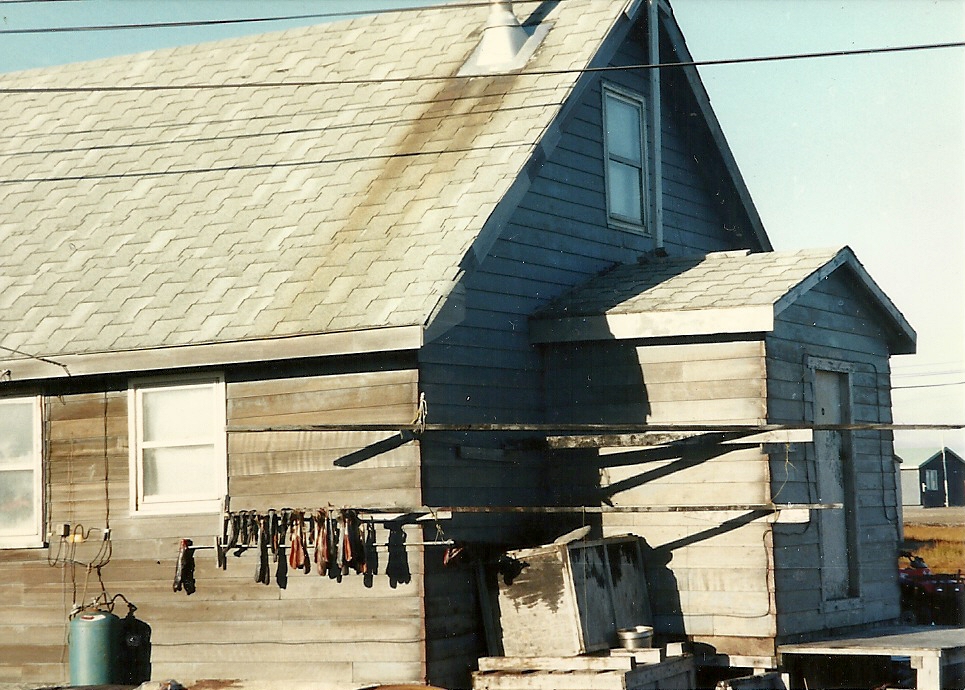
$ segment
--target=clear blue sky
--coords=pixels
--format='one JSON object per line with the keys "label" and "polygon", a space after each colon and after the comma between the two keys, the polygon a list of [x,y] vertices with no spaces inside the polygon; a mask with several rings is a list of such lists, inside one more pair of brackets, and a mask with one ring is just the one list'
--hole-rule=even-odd
{"label": "clear blue sky", "polygon": [[[775,249],[849,245],[918,332],[919,354],[893,358],[895,422],[905,423],[965,423],[965,385],[950,385],[965,379],[965,48],[909,53],[700,68],[713,104]],[[965,41],[965,3],[960,0],[674,0],[674,11],[697,60]],[[159,0],[78,0],[63,2],[0,3],[0,29],[258,17],[397,7],[418,4],[418,0]],[[286,27],[276,23],[214,27],[0,36],[0,72],[76,61]],[[896,435],[896,447],[937,446],[941,441],[965,454],[965,433],[904,432]]]}

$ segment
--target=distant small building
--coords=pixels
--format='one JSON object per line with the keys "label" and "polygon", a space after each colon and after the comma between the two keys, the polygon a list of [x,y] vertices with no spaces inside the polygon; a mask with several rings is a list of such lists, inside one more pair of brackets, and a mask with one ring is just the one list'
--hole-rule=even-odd
{"label": "distant small building", "polygon": [[901,475],[902,505],[919,505],[924,507],[965,506],[965,460],[951,449],[946,447],[942,449],[907,449],[898,453],[902,460]]}

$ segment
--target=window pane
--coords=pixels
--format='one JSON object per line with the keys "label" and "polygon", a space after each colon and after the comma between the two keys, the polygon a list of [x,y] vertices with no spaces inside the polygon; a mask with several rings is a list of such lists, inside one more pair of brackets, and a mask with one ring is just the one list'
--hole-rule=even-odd
{"label": "window pane", "polygon": [[607,131],[607,144],[609,152],[636,163],[642,164],[642,152],[640,110],[638,106],[608,95],[606,103]]}
{"label": "window pane", "polygon": [[611,160],[608,164],[608,179],[609,208],[611,214],[638,223],[643,222],[641,197],[642,181],[642,173],[640,169]]}
{"label": "window pane", "polygon": [[35,456],[33,435],[34,431],[34,416],[35,405],[31,400],[26,402],[4,403],[0,404],[0,469],[16,467],[30,466]]}
{"label": "window pane", "polygon": [[22,471],[8,471],[0,472],[0,535],[31,535],[35,533],[36,527],[34,516],[35,505],[34,496],[34,472],[29,470]]}
{"label": "window pane", "polygon": [[173,500],[197,497],[210,498],[219,494],[219,485],[216,458],[214,446],[191,446],[183,447],[144,449],[143,461],[143,490],[145,498],[162,498]]}
{"label": "window pane", "polygon": [[215,429],[212,421],[213,401],[213,387],[208,385],[194,387],[144,390],[142,401],[144,423],[143,440],[147,442],[169,441],[174,442],[185,439],[199,439],[210,438]]}

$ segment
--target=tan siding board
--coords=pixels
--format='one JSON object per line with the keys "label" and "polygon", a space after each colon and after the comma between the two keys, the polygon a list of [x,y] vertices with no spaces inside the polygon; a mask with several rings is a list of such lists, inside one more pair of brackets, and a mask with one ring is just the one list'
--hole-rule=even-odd
{"label": "tan siding board", "polygon": [[245,398],[240,400],[228,399],[228,421],[233,424],[245,424],[251,419],[260,419],[273,416],[285,418],[308,414],[327,414],[338,411],[353,410],[361,411],[376,408],[392,409],[396,407],[406,405],[413,406],[418,400],[413,386],[395,385],[333,391],[271,395]]}
{"label": "tan siding board", "polygon": [[[421,606],[417,597],[380,596],[377,592],[365,597],[343,597],[337,606],[325,606],[326,599],[314,600],[315,603],[291,599],[279,600],[276,591],[276,598],[268,600],[222,600],[194,601],[194,597],[168,601],[161,604],[149,604],[139,609],[145,618],[150,618],[153,614],[163,612],[166,619],[172,622],[194,622],[200,619],[223,621],[241,620],[246,621],[267,621],[282,620],[296,623],[307,622],[312,626],[327,625],[331,622],[369,623],[420,616]],[[253,570],[254,564],[247,560],[238,566]],[[244,594],[240,587],[248,585],[239,582],[239,595]],[[229,562],[229,570],[237,564]],[[333,582],[333,588],[341,585]],[[258,586],[252,582],[252,588]]]}
{"label": "tan siding board", "polygon": [[767,487],[759,484],[713,482],[690,485],[683,483],[672,485],[644,485],[610,494],[604,489],[616,506],[640,505],[675,506],[726,505],[731,502],[739,504],[760,504],[766,501]]}
{"label": "tan siding board", "polygon": [[722,343],[690,343],[683,345],[649,346],[637,347],[640,360],[648,363],[665,362],[704,362],[718,360],[732,360],[745,357],[750,358],[764,357],[763,343],[759,341],[742,341]]}
{"label": "tan siding board", "polygon": [[[50,423],[48,432],[51,442],[87,439],[97,439],[103,442],[105,432],[103,419],[72,419],[70,420],[60,420]],[[107,420],[107,433],[109,437],[127,437],[127,419],[114,417]]]}
{"label": "tan siding board", "polygon": [[336,467],[335,462],[345,460],[352,463],[352,468],[338,468],[342,472],[359,469],[416,467],[420,459],[420,448],[414,441],[406,445],[368,457],[356,464],[353,459],[353,454],[363,452],[363,448],[325,450],[317,451],[275,451],[256,453],[236,453],[230,456],[229,471],[232,477],[258,476],[280,474],[291,472],[310,472],[331,470]]}
{"label": "tan siding board", "polygon": [[[302,492],[287,496],[282,501],[276,492],[261,494],[236,495],[238,499],[232,503],[233,509],[257,510],[262,511],[280,507],[307,508],[331,504],[340,507],[350,507],[392,509],[411,509],[421,505],[421,490],[417,488],[404,489],[345,490],[335,494],[329,491]],[[232,497],[236,494],[232,488]]]}
{"label": "tan siding board", "polygon": [[341,619],[333,621],[322,618],[311,621],[299,620],[284,620],[280,618],[272,621],[266,620],[255,621],[232,619],[220,621],[215,625],[208,621],[170,624],[152,635],[152,643],[162,646],[184,643],[204,644],[223,639],[237,642],[245,640],[268,640],[280,643],[339,645],[370,643],[390,643],[401,644],[421,641],[422,637],[422,626],[418,618],[407,620],[351,620]]}
{"label": "tan siding board", "polygon": [[282,676],[286,682],[302,682],[311,683],[310,687],[314,690],[341,690],[352,687],[353,679],[351,662],[329,662],[325,664],[324,671],[310,661],[310,651],[303,651],[304,658],[302,663],[292,663],[284,666],[284,671],[274,671],[278,666],[267,664],[262,660],[220,661],[204,662],[200,663],[180,661],[176,658],[166,662],[151,664],[154,677],[181,679],[185,681],[192,679],[226,679],[239,678],[259,680],[276,681]]}
{"label": "tan siding board", "polygon": [[399,436],[397,432],[319,431],[313,432],[291,431],[281,432],[254,432],[229,434],[228,441],[229,454],[296,451],[336,451],[343,450],[352,451]]}
{"label": "tan siding board", "polygon": [[413,404],[402,405],[320,411],[286,415],[282,414],[270,414],[260,417],[252,417],[241,420],[239,426],[254,426],[259,427],[287,425],[291,426],[319,424],[397,424],[400,429],[410,426],[415,416],[415,408]]}
{"label": "tan siding board", "polygon": [[230,400],[237,401],[251,397],[259,398],[268,395],[303,393],[314,393],[381,386],[395,386],[416,385],[418,381],[418,370],[404,370],[364,373],[328,375],[322,376],[270,379],[247,382],[231,382],[227,384],[227,395]]}
{"label": "tan siding board", "polygon": [[[245,496],[274,493],[284,502],[284,497],[306,493],[330,493],[334,495],[347,491],[363,491],[382,490],[386,491],[411,489],[418,486],[419,478],[418,467],[369,468],[333,469],[279,474],[230,477],[231,496],[241,499]],[[276,508],[282,508],[287,506],[279,505]]]}
{"label": "tan siding board", "polygon": [[762,458],[757,460],[730,461],[713,459],[691,466],[675,469],[676,464],[690,461],[679,459],[643,463],[639,465],[624,467],[610,467],[603,470],[605,480],[607,485],[629,480],[646,477],[649,473],[667,471],[671,473],[649,481],[650,485],[682,484],[691,485],[694,481],[720,483],[766,482],[768,470],[766,461]]}
{"label": "tan siding board", "polygon": [[[63,399],[53,398],[47,398],[47,412],[51,421],[58,421],[88,419],[95,419],[103,421],[105,414],[104,404],[106,396],[102,393],[92,394],[72,395]],[[107,407],[106,414],[108,418],[126,418],[127,412],[127,396],[126,392],[111,392],[107,394]]]}
{"label": "tan siding board", "polygon": [[[336,662],[354,662],[359,659],[379,659],[385,662],[410,662],[421,663],[423,644],[419,643],[379,642],[325,643],[301,643],[257,642],[249,641],[243,645],[234,640],[225,643],[152,644],[152,663],[160,663],[186,661],[185,646],[191,646],[190,656],[199,661],[239,662],[260,659],[262,663],[309,664]],[[271,669],[265,669],[265,674],[269,673]]]}

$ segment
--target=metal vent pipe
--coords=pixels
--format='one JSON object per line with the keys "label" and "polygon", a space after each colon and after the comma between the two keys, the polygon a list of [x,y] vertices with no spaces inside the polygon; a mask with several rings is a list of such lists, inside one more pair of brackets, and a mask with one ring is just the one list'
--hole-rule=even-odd
{"label": "metal vent pipe", "polygon": [[490,7],[490,13],[483,31],[477,59],[479,67],[491,67],[509,63],[514,59],[528,38],[527,34],[516,17],[512,9],[512,3],[508,0],[492,0]]}

